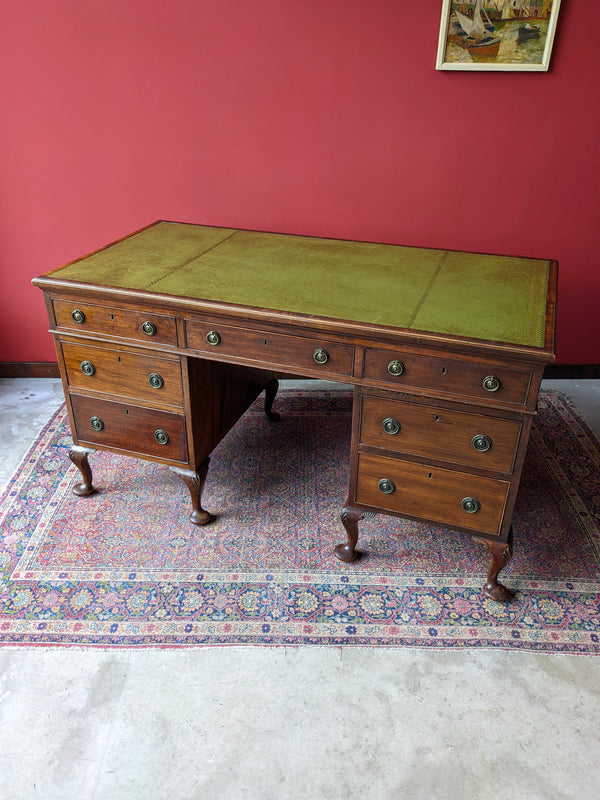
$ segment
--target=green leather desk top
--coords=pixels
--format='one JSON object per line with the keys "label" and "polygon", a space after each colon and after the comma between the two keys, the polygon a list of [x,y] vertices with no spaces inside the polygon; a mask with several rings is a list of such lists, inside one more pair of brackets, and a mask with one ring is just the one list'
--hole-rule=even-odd
{"label": "green leather desk top", "polygon": [[164,222],[160,222],[104,249],[50,273],[54,279],[287,312],[543,348],[550,261],[264,233]]}

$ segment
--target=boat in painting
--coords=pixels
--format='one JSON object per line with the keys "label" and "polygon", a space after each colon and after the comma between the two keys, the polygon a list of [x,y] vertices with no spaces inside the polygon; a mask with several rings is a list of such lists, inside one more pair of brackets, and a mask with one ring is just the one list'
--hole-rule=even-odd
{"label": "boat in painting", "polygon": [[448,37],[448,41],[456,44],[468,50],[471,54],[479,56],[497,56],[501,40],[491,35],[494,29],[489,17],[483,8],[482,0],[476,0],[472,18],[455,9],[451,32]]}
{"label": "boat in painting", "polygon": [[540,34],[540,25],[532,25],[528,23],[518,29],[518,41],[519,43],[527,41],[531,39],[538,38]]}

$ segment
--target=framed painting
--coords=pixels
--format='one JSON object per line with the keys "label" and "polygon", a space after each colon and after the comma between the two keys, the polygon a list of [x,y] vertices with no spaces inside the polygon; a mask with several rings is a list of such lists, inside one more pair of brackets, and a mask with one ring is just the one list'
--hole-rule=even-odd
{"label": "framed painting", "polygon": [[548,71],[560,4],[560,0],[443,0],[436,70],[481,70]]}

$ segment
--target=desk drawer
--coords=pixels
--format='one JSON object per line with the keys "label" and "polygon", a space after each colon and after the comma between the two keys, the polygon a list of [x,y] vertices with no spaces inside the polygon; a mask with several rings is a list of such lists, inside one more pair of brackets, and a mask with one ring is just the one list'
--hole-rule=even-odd
{"label": "desk drawer", "polygon": [[181,415],[118,402],[99,400],[78,395],[71,395],[71,400],[76,430],[75,435],[78,441],[82,443],[126,451],[132,455],[150,456],[158,459],[180,463],[188,463],[185,427],[185,418]]}
{"label": "desk drawer", "polygon": [[177,345],[177,334],[175,317],[128,309],[101,306],[77,301],[54,299],[53,306],[57,327],[85,334],[90,333],[142,341],[146,343]]}
{"label": "desk drawer", "polygon": [[353,365],[353,346],[314,338],[307,338],[222,325],[210,326],[202,322],[188,321],[186,325],[187,344],[189,348],[219,357],[223,355],[253,360],[269,366],[296,371],[302,374],[306,371],[312,372],[316,370],[324,376],[351,376]]}
{"label": "desk drawer", "polygon": [[438,522],[490,534],[499,533],[509,488],[507,482],[390,458],[361,453],[359,458],[356,500],[362,504],[399,514]]}
{"label": "desk drawer", "polygon": [[448,358],[429,356],[394,350],[367,348],[365,356],[364,377],[391,385],[398,389],[403,387],[428,390],[445,394],[478,399],[482,401],[526,405],[531,380],[531,372],[509,369],[497,364],[493,365]]}
{"label": "desk drawer", "polygon": [[183,401],[181,367],[179,359],[169,359],[138,351],[97,347],[86,343],[62,342],[61,344],[69,386],[73,388],[109,393],[116,396],[123,396],[170,405],[182,406]]}
{"label": "desk drawer", "polygon": [[418,404],[410,402],[364,395],[362,404],[360,443],[393,451],[506,473],[512,471],[521,431],[521,423],[517,421]]}

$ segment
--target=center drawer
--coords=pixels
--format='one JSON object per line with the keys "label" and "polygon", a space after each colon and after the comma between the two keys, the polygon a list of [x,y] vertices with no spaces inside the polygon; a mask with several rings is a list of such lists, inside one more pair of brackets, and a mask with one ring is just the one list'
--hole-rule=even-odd
{"label": "center drawer", "polygon": [[451,410],[409,402],[367,395],[362,397],[362,407],[360,437],[361,444],[407,454],[505,473],[511,473],[522,426],[518,421],[459,411]]}
{"label": "center drawer", "polygon": [[182,406],[183,400],[181,366],[178,358],[157,357],[154,353],[147,353],[122,349],[104,348],[85,343],[63,342],[61,344],[69,386],[76,389],[91,390],[163,404],[178,406]]}
{"label": "center drawer", "polygon": [[362,453],[359,456],[356,501],[365,505],[403,515],[461,527],[472,530],[495,535],[499,534],[509,489],[508,482],[391,458]]}
{"label": "center drawer", "polygon": [[208,324],[204,322],[191,320],[186,322],[187,347],[210,354],[214,352],[216,359],[223,355],[234,358],[247,359],[284,370],[296,371],[300,374],[313,374],[317,372],[326,376],[351,376],[353,367],[353,346],[330,341],[255,330],[219,324]]}
{"label": "center drawer", "polygon": [[76,430],[74,434],[79,442],[94,445],[126,451],[132,455],[148,456],[170,462],[187,463],[188,459],[184,416],[169,412],[160,411],[129,404],[103,400],[77,395],[70,395]]}

